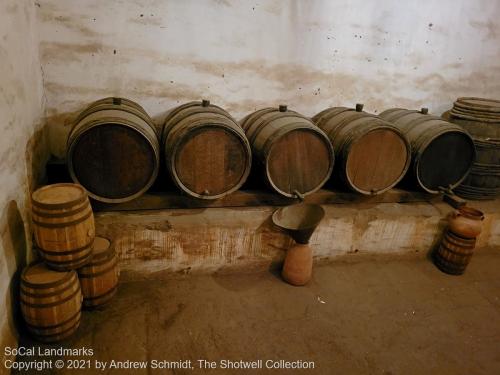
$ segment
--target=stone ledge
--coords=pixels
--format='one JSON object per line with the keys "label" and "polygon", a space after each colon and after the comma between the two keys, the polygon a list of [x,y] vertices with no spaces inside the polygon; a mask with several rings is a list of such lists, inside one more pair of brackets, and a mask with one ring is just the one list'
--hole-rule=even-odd
{"label": "stone ledge", "polygon": [[[191,209],[176,209],[124,212],[96,212],[97,233],[113,240],[119,257],[124,279],[151,277],[160,272],[179,272],[202,271],[210,272],[229,267],[267,268],[283,260],[286,250],[293,241],[273,225],[270,218],[276,207],[268,206],[252,207],[207,208]],[[316,260],[328,259],[355,252],[388,254],[417,253],[424,257],[439,242],[446,223],[446,215],[453,209],[443,202],[379,203],[360,202],[362,203],[330,204],[324,205],[326,216],[310,240]],[[500,247],[500,200],[485,202],[473,202],[468,204],[486,213],[483,232],[478,240],[478,247]]]}

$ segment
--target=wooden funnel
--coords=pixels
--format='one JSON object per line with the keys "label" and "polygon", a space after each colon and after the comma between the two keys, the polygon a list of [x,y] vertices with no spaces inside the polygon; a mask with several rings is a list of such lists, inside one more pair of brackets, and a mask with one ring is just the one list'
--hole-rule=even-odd
{"label": "wooden funnel", "polygon": [[290,236],[299,244],[307,244],[310,238],[318,225],[325,215],[325,211],[320,205],[303,203],[299,203],[281,208],[275,211],[272,216],[272,220],[275,225],[287,231]]}

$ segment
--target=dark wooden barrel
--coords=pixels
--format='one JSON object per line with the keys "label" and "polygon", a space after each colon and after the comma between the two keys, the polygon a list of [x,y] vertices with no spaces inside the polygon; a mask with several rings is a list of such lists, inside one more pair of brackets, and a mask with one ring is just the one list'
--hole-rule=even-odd
{"label": "dark wooden barrel", "polygon": [[159,168],[159,144],[157,131],[153,122],[142,107],[132,101],[121,98],[106,98],[93,103],[78,116],[68,138],[67,147],[67,160],[69,172],[74,182],[81,184],[92,198],[103,202],[112,203],[126,202],[143,194],[155,181]]}
{"label": "dark wooden barrel", "polygon": [[394,108],[380,113],[381,118],[392,123],[402,131],[409,141],[412,149],[412,167],[409,174],[410,180],[429,193],[439,193],[441,188],[454,188],[462,182],[469,172],[475,159],[475,150],[472,138],[465,130],[458,126],[443,120],[439,117],[428,115],[426,109],[419,111]]}
{"label": "dark wooden barrel", "polygon": [[361,194],[374,195],[382,193],[393,187],[403,178],[409,167],[411,158],[410,145],[398,128],[374,115],[362,111],[362,105],[357,105],[355,109],[340,107],[329,108],[319,113],[312,120],[326,133],[331,140],[336,157],[335,174],[339,175],[345,186]]}
{"label": "dark wooden barrel", "polygon": [[78,270],[78,274],[80,281],[83,297],[83,305],[87,307],[94,307],[103,305],[110,301],[116,293],[118,285],[119,274],[118,259],[113,247],[108,239],[101,237],[96,237],[94,243],[91,261],[86,265]]}
{"label": "dark wooden barrel", "polygon": [[479,200],[490,200],[495,198],[500,195],[500,122],[484,121],[483,116],[474,115],[477,120],[471,119],[472,115],[467,114],[465,119],[462,114],[452,110],[446,112],[442,115],[443,119],[449,121],[462,127],[470,133],[473,139],[476,150],[477,156],[469,174],[459,186],[453,191],[458,195],[466,199]]}
{"label": "dark wooden barrel", "polygon": [[27,267],[23,271],[21,277],[20,295],[21,311],[28,331],[37,339],[44,342],[55,342],[63,340],[73,334],[78,328],[80,321],[82,297],[79,281],[75,271],[63,272],[58,272],[48,269],[42,262]]}
{"label": "dark wooden barrel", "polygon": [[236,191],[246,180],[250,172],[252,156],[250,146],[244,132],[237,122],[223,109],[205,100],[201,102],[192,102],[179,106],[168,113],[165,119],[162,135],[162,142],[167,169],[176,185],[184,192],[191,196],[202,199],[217,199]]}
{"label": "dark wooden barrel", "polygon": [[311,122],[311,120],[293,111],[288,110],[285,105],[278,108],[267,108],[259,110],[245,117],[241,122],[250,142],[255,159],[267,183],[277,192],[288,197],[296,197],[297,193],[301,195],[307,195],[316,191],[329,179],[333,169],[334,159],[333,149],[329,140],[325,133]]}
{"label": "dark wooden barrel", "polygon": [[68,183],[62,183],[45,186],[35,191],[32,195],[32,218],[35,241],[38,247],[38,251],[43,260],[52,268],[62,271],[79,268],[90,260],[92,247],[95,235],[95,228],[93,212],[86,192],[80,185]]}
{"label": "dark wooden barrel", "polygon": [[454,275],[458,275],[463,274],[472,257],[476,242],[476,239],[466,239],[458,236],[447,230],[438,249],[434,254],[434,259],[435,263],[443,272]]}

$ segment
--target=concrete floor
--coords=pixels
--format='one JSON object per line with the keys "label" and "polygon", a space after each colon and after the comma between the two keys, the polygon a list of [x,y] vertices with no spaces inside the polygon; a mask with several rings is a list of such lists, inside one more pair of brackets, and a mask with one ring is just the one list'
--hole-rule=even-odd
{"label": "concrete floor", "polygon": [[[73,374],[77,373],[156,374],[212,373],[241,374],[242,370],[199,370],[197,359],[204,359],[218,362],[223,359],[239,361],[265,360],[314,361],[316,374],[500,374],[500,250],[487,250],[475,255],[465,275],[459,277],[442,274],[428,260],[391,257],[366,258],[361,253],[315,267],[314,280],[306,287],[293,287],[281,282],[276,272],[244,274],[174,275],[162,280],[123,283],[115,300],[105,309],[86,313],[77,335],[62,346],[94,348],[94,355],[87,357],[95,368],[95,361],[112,361],[191,360],[194,370],[111,370],[99,371],[51,370],[22,372],[30,374]],[[30,346],[35,343],[25,336],[20,345]],[[269,370],[253,370],[245,373],[271,373]],[[272,373],[286,374],[295,372],[290,370],[279,370]]]}

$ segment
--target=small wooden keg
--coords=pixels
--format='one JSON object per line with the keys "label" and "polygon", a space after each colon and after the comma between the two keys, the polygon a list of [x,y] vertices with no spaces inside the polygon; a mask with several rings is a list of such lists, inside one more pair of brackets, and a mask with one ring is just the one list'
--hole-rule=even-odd
{"label": "small wooden keg", "polygon": [[39,340],[45,342],[55,342],[63,340],[73,334],[77,329],[80,323],[82,296],[76,271],[59,272],[48,269],[42,262],[29,266],[24,269],[21,276],[20,296],[21,310],[28,331]]}
{"label": "small wooden keg", "polygon": [[40,255],[49,266],[57,270],[69,270],[79,268],[90,260],[92,245],[95,234],[94,219],[92,209],[85,190],[79,185],[67,183],[60,184],[48,185],[37,190],[32,195],[32,216],[35,240],[38,247]]}
{"label": "small wooden keg", "polygon": [[456,235],[449,230],[447,230],[437,251],[434,255],[435,263],[443,272],[454,275],[460,275],[464,273],[466,268],[470,261],[476,244],[476,239],[466,239]]}
{"label": "small wooden keg", "polygon": [[287,197],[295,197],[299,195],[307,195],[319,190],[330,177],[333,169],[334,159],[334,154],[332,146],[326,134],[309,119],[294,111],[288,110],[286,105],[282,105],[277,108],[267,108],[259,110],[246,116],[241,123],[251,145],[256,165],[267,184],[277,192]]}
{"label": "small wooden keg", "polygon": [[323,130],[331,140],[337,160],[335,168],[336,173],[347,188],[356,192],[367,195],[375,195],[380,194],[392,188],[403,178],[409,167],[411,158],[410,146],[405,137],[398,128],[376,116],[362,111],[363,105],[359,103],[356,108],[336,107],[326,109],[313,117],[313,122]]}
{"label": "small wooden keg", "polygon": [[143,194],[154,182],[158,174],[160,162],[158,132],[152,120],[143,108],[138,104],[130,100],[123,98],[110,97],[99,100],[91,104],[77,118],[67,140],[67,161],[69,172],[74,182],[82,185],[93,199],[109,203],[117,203],[129,201]]}
{"label": "small wooden keg", "polygon": [[175,184],[185,193],[198,199],[217,199],[225,196],[239,189],[246,180],[249,174],[251,166],[251,151],[249,143],[243,130],[230,114],[221,108],[212,104],[207,99],[200,102],[189,102],[171,110],[165,118],[162,136],[162,143],[166,166]]}
{"label": "small wooden keg", "polygon": [[91,261],[86,265],[78,270],[83,297],[83,305],[87,307],[93,307],[105,304],[113,297],[117,290],[119,275],[118,259],[115,252],[108,239],[101,237],[96,237],[94,242]]}

